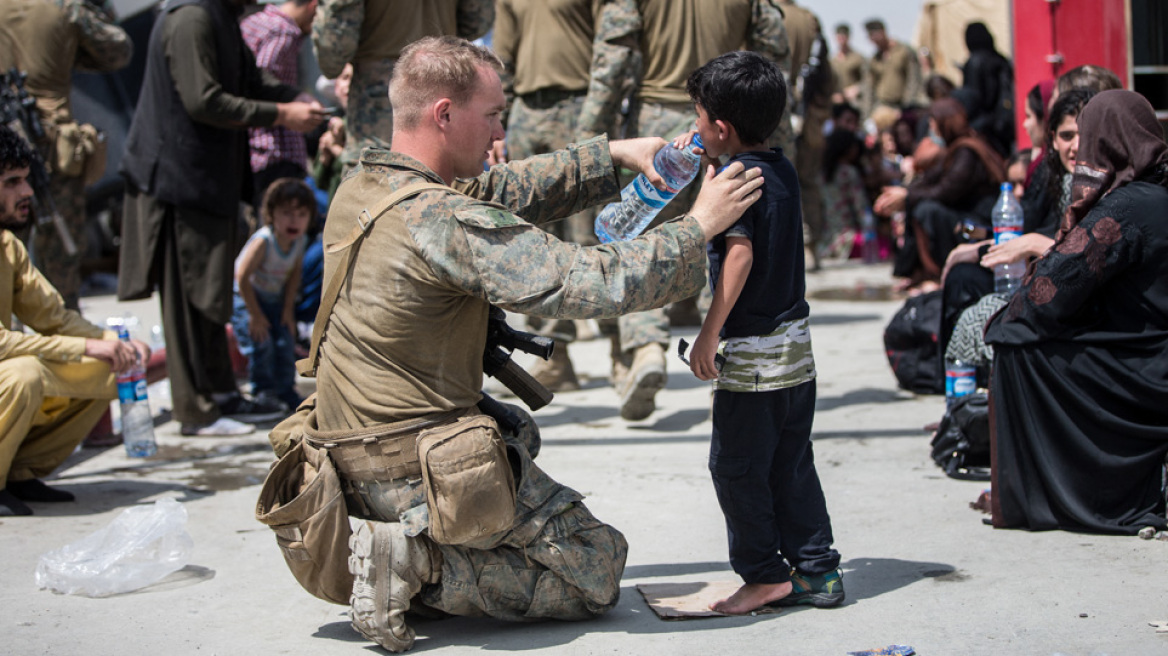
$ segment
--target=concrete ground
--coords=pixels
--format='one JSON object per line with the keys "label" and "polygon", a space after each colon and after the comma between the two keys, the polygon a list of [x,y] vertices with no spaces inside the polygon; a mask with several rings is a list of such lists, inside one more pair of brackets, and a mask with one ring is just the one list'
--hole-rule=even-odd
{"label": "concrete ground", "polygon": [[[847,602],[835,610],[797,609],[771,615],[666,622],[656,618],[635,588],[638,583],[731,581],[723,524],[706,467],[709,391],[671,353],[669,386],[658,398],[660,409],[645,422],[628,423],[618,418],[616,394],[607,386],[607,344],[597,340],[571,345],[573,360],[588,380],[582,391],[561,394],[537,415],[545,441],[539,462],[553,477],[583,492],[593,513],[623,531],[630,545],[620,604],[607,616],[592,622],[519,624],[464,618],[414,622],[419,638],[414,651],[447,654],[511,651],[534,654],[837,654],[894,644],[911,645],[924,656],[960,654],[1168,654],[1168,634],[1156,634],[1148,621],[1168,619],[1168,542],[1059,532],[993,531],[969,505],[987,485],[949,479],[930,461],[926,424],[940,419],[944,400],[898,391],[882,350],[881,331],[901,302],[887,298],[888,267],[848,265],[810,275],[813,336],[819,374],[814,446],[845,574]],[[0,520],[0,654],[200,654],[360,654],[380,651],[350,628],[345,607],[326,604],[302,591],[286,569],[271,531],[253,519],[257,491],[272,457],[264,432],[236,439],[182,438],[174,421],[158,425],[159,456],[131,461],[120,447],[76,452],[52,483],[78,495],[73,504],[34,504],[36,516]],[[35,587],[34,570],[39,557],[106,525],[126,507],[167,497],[184,503],[195,550],[187,568],[142,591],[101,599],[55,594]],[[159,317],[155,301],[119,305],[109,295],[85,298],[82,309],[95,321],[128,309],[150,327]]]}

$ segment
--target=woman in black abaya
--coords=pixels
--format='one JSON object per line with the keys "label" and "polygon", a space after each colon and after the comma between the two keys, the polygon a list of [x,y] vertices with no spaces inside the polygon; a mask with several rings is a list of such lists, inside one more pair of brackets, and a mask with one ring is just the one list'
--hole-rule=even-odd
{"label": "woman in black abaya", "polygon": [[1168,147],[1149,101],[1134,92],[1115,90],[1097,94],[1079,114],[1080,141],[1072,188],[1073,203],[1064,220],[1053,248],[1034,264],[1012,301],[988,323],[985,337],[995,350],[991,387],[993,463],[993,525],[1000,528],[1057,529],[1133,534],[1145,526],[1166,528],[1163,468],[1168,448]]}

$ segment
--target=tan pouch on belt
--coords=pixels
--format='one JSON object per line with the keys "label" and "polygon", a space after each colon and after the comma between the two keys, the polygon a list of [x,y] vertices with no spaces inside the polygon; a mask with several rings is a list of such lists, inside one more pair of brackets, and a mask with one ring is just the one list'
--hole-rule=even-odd
{"label": "tan pouch on belt", "polygon": [[56,133],[55,173],[68,177],[82,177],[85,185],[93,184],[104,175],[107,155],[107,147],[104,135],[92,125],[69,122],[56,125]]}
{"label": "tan pouch on belt", "polygon": [[440,544],[458,545],[510,529],[515,520],[516,500],[515,482],[505,446],[494,419],[486,415],[472,415],[452,423],[425,430],[417,437],[417,451],[428,507],[430,537]]}

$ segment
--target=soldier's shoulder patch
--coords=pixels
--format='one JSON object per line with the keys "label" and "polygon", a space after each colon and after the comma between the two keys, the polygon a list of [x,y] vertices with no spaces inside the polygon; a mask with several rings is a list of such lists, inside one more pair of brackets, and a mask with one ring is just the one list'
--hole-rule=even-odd
{"label": "soldier's shoulder patch", "polygon": [[520,225],[524,221],[507,210],[498,206],[479,204],[475,204],[464,207],[457,211],[455,215],[459,222],[482,228],[500,228]]}

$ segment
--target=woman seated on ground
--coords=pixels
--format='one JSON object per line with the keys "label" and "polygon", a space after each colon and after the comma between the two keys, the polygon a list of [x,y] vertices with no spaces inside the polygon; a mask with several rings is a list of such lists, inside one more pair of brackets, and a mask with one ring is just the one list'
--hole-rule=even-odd
{"label": "woman seated on ground", "polygon": [[1140,94],[1116,89],[1095,95],[1079,115],[1080,142],[1072,187],[1074,199],[1051,250],[1035,262],[1005,309],[989,322],[984,339],[995,348],[991,386],[993,457],[992,509],[994,527],[1077,530],[1133,534],[1145,526],[1166,527],[1162,473],[1168,449],[1168,315],[1168,148],[1151,104]]}
{"label": "woman seated on ground", "polygon": [[838,129],[828,135],[823,162],[824,231],[820,254],[821,258],[846,259],[851,255],[868,201],[860,168],[860,160],[863,150],[863,141],[851,131]]}
{"label": "woman seated on ground", "polygon": [[[985,320],[1009,301],[1005,295],[994,295],[993,267],[1043,255],[1053,243],[1053,237],[1070,204],[1071,182],[1079,143],[1077,117],[1095,92],[1078,89],[1061,95],[1050,110],[1050,122],[1045,134],[1044,161],[1036,170],[1021,200],[1024,216],[1023,235],[1000,245],[993,245],[993,238],[958,246],[948,255],[942,277],[943,291],[939,344],[946,359],[957,359],[978,365],[987,364],[990,354],[981,338]],[[970,316],[963,317],[968,307]]]}
{"label": "woman seated on ground", "polygon": [[979,137],[969,129],[962,104],[951,97],[934,102],[930,109],[930,139],[944,148],[944,152],[928,170],[916,177],[907,188],[887,187],[875,202],[876,213],[887,217],[900,210],[907,211],[906,234],[894,267],[894,275],[908,279],[904,287],[930,282],[935,288],[948,253],[960,242],[955,230],[966,218],[974,217],[988,225],[993,204],[1005,175],[1005,167],[1000,157]]}

